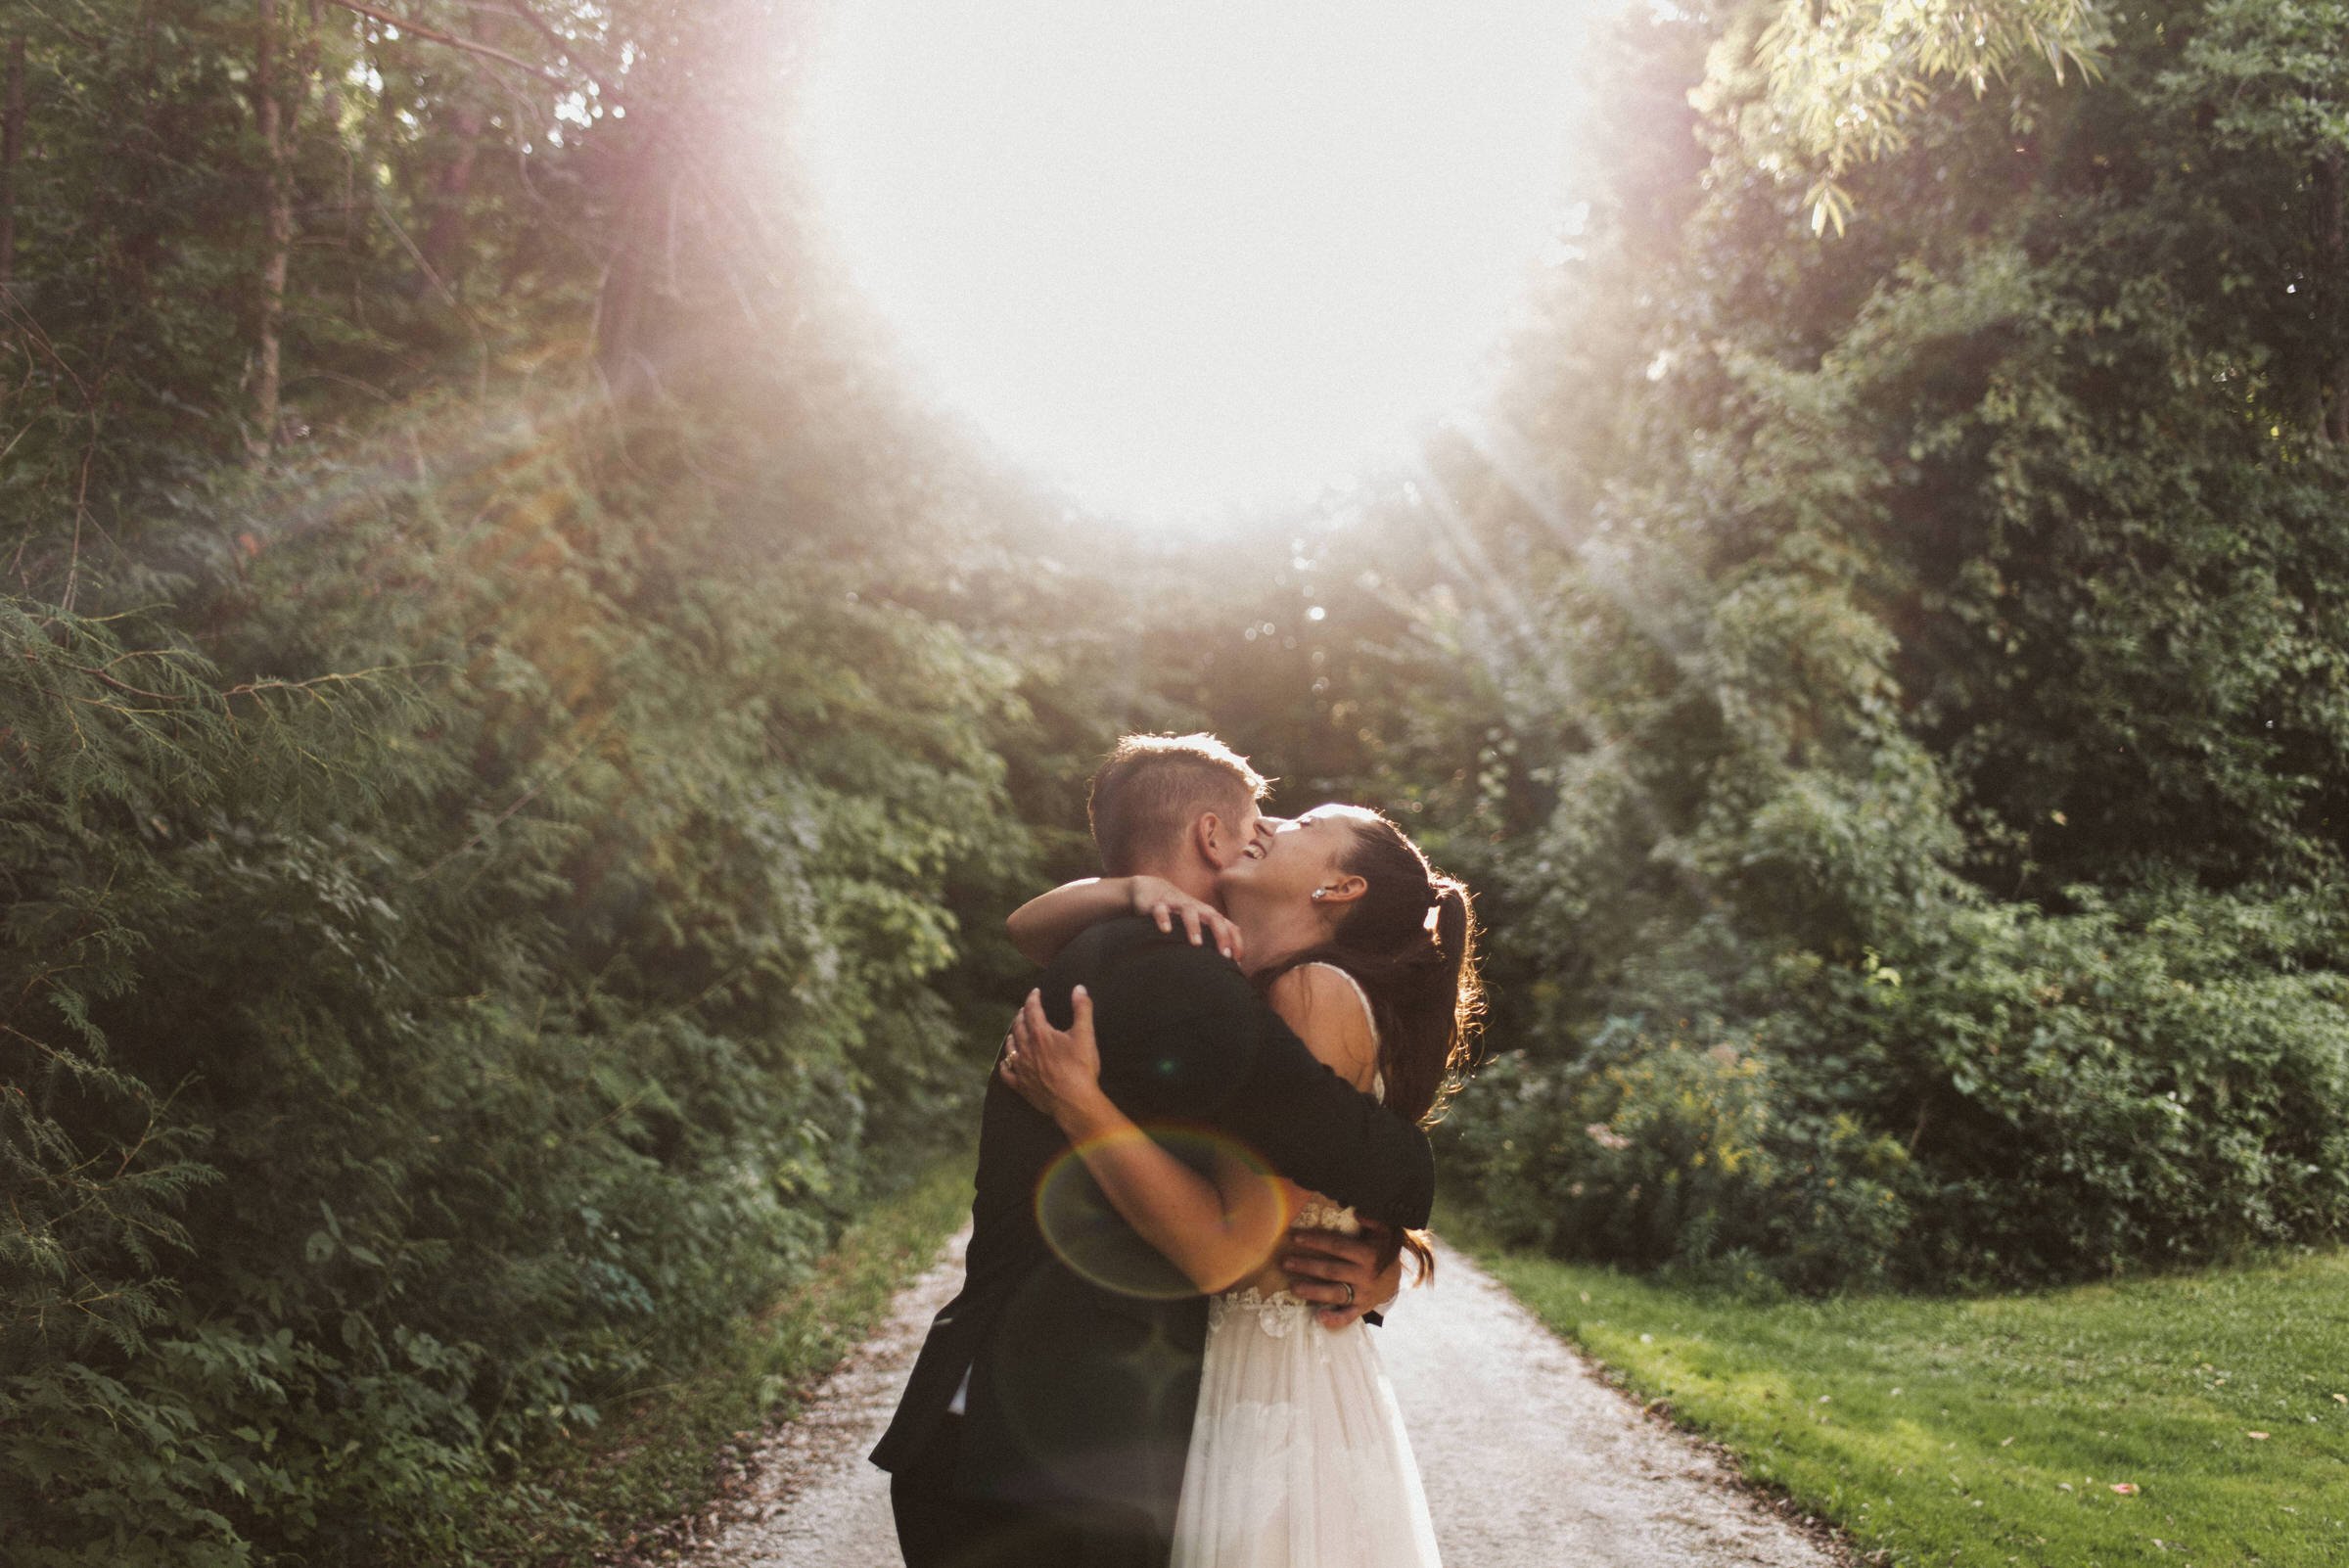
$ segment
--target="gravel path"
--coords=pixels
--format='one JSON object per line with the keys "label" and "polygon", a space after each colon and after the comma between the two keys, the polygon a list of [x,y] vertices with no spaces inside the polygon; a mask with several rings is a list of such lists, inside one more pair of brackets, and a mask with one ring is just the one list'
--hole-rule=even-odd
{"label": "gravel path", "polygon": [[1473,1262],[1441,1246],[1435,1285],[1404,1295],[1378,1341],[1423,1475],[1445,1560],[1456,1568],[1839,1568],[1849,1560],[1760,1502],[1707,1448],[1639,1409]]}
{"label": "gravel path", "polygon": [[[1850,1560],[1756,1499],[1704,1446],[1645,1415],[1469,1260],[1442,1247],[1437,1286],[1405,1295],[1379,1340],[1424,1477],[1446,1560],[1455,1568],[1840,1568]],[[825,1383],[797,1421],[770,1432],[749,1463],[749,1477],[712,1516],[690,1522],[685,1533],[699,1539],[682,1559],[695,1568],[893,1568],[898,1559],[884,1475],[864,1459],[891,1413],[930,1317],[960,1283],[962,1236],[937,1266],[898,1299],[884,1327]]]}

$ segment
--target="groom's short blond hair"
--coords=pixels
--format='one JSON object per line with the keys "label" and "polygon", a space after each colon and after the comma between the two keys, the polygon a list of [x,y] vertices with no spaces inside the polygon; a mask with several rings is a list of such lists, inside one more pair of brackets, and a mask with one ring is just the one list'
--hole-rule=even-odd
{"label": "groom's short blond hair", "polygon": [[1123,736],[1091,779],[1087,804],[1088,817],[1105,875],[1127,876],[1154,855],[1172,852],[1199,815],[1212,811],[1236,824],[1250,804],[1264,800],[1269,783],[1219,737],[1202,732],[1182,735],[1143,734]]}

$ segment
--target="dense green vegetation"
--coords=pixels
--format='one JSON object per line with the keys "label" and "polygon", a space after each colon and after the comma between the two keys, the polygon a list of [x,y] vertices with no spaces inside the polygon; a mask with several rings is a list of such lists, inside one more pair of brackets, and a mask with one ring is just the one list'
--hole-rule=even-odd
{"label": "dense green vegetation", "polygon": [[[1482,891],[1494,938],[1496,1061],[1453,1114],[1450,1160],[1508,1238],[1577,1257],[1801,1289],[2051,1279],[2340,1234],[2349,1223],[2342,830],[2349,804],[2349,20],[2337,0],[1686,7],[1614,26],[1600,49],[1589,220],[1561,251],[1495,407],[1447,429],[1409,471],[1265,527],[1288,551],[1137,544],[1017,481],[918,405],[803,225],[777,100],[807,17],[774,0],[355,8],[330,0],[64,0],[0,21],[0,522],[10,567],[0,624],[0,1509],[33,1564],[466,1561],[595,1528],[571,1491],[605,1413],[728,1361],[746,1320],[792,1297],[846,1222],[957,1132],[1015,968],[998,916],[1042,880],[1083,868],[1082,777],[1117,729],[1214,723],[1309,797],[1390,805]],[[1820,95],[1888,119],[1882,138],[1815,113]]]}
{"label": "dense green vegetation", "polygon": [[1484,896],[1496,931],[1496,1061],[1453,1113],[1452,1175],[1477,1186],[1511,1241],[1703,1278],[1762,1269],[1796,1287],[2032,1281],[2197,1258],[2349,1226],[2349,987],[2344,984],[2343,835],[2349,831],[2349,248],[2342,208],[2349,34],[2339,7],[2176,3],[2113,10],[2093,87],[2034,75],[1924,96],[1900,147],[1851,179],[1857,213],[1842,240],[1816,244],[1799,182],[1785,179],[1764,77],[1733,43],[1744,9],[1628,27],[1593,158],[1615,177],[1520,346],[1510,394],[1438,442],[1409,487],[1369,499],[1293,586],[1230,616],[1284,635],[1194,666],[1198,697],[1240,732],[1267,711],[1294,715],[1266,760],[1316,790],[1403,803]]}
{"label": "dense green vegetation", "polygon": [[2104,1568],[2141,1564],[2325,1563],[2349,1553],[2349,1257],[2335,1250],[2198,1272],[1972,1299],[1872,1297],[1819,1303],[1676,1291],[1603,1268],[1487,1250],[1495,1272],[1552,1326],[1610,1367],[1630,1392],[1731,1449],[1748,1473],[1845,1528],[1860,1547],[1888,1561],[1994,1568],[2012,1562]]}
{"label": "dense green vegetation", "polygon": [[[1011,954],[986,938],[1052,853],[1025,828],[1004,754],[1060,773],[1018,692],[1023,670],[951,619],[958,575],[990,571],[987,532],[945,533],[918,487],[942,478],[883,395],[858,396],[853,344],[790,345],[783,266],[723,227],[777,216],[789,187],[739,204],[689,135],[695,115],[750,115],[760,81],[725,51],[779,24],[762,7],[645,9],[558,50],[515,13],[479,41],[567,79],[517,104],[507,67],[329,7],[165,4],[45,11],[23,21],[25,157],[12,170],[6,504],[15,593],[0,620],[0,867],[9,907],[0,953],[0,1500],[13,1563],[438,1562],[507,1549],[575,1510],[546,1455],[644,1390],[692,1373],[807,1273],[844,1220],[961,1133],[976,1006]],[[626,46],[625,122],[577,111],[588,75]],[[1113,722],[1088,714],[1056,731],[1085,755]]]}
{"label": "dense green vegetation", "polygon": [[873,1332],[898,1290],[937,1259],[942,1243],[969,1218],[972,1158],[967,1147],[940,1158],[916,1179],[858,1214],[808,1277],[767,1309],[745,1318],[684,1376],[637,1390],[612,1418],[565,1443],[547,1445],[531,1457],[530,1499],[544,1505],[514,1520],[492,1557],[530,1563],[557,1553],[581,1555],[613,1543],[644,1548],[668,1539],[750,1457],[745,1440],[762,1437],[764,1423],[795,1416],[813,1385]]}
{"label": "dense green vegetation", "polygon": [[858,576],[717,554],[682,467],[666,476],[662,532],[644,537],[557,454],[503,451],[469,483],[428,468],[410,484],[371,477],[365,520],[261,550],[240,571],[252,603],[201,647],[151,616],[18,615],[1,664],[20,766],[10,774],[14,1088],[5,1101],[12,1183],[10,1514],[60,1534],[90,1520],[93,1561],[136,1560],[135,1541],[278,1539],[322,1552],[453,1552],[524,1497],[506,1467],[542,1436],[595,1420],[602,1401],[681,1363],[806,1267],[864,1189],[952,1127],[963,1029],[949,1001],[961,900],[1036,878],[987,730],[1014,702],[997,663],[937,623],[846,587]]}

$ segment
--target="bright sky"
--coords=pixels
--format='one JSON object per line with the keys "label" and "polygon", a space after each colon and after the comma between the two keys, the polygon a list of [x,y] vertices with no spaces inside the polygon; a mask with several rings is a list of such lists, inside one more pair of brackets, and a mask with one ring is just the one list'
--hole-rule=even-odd
{"label": "bright sky", "polygon": [[1588,10],[1570,0],[834,0],[837,14],[806,89],[804,135],[824,218],[855,278],[940,393],[1020,461],[1096,508],[1158,524],[1297,496],[1407,450],[1420,429],[1478,395],[1490,350],[1574,202],[1567,152],[1573,64]]}

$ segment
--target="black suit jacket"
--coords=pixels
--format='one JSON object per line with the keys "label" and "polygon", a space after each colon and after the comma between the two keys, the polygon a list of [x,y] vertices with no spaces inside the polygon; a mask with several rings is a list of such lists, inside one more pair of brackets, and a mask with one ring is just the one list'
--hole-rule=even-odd
{"label": "black suit jacket", "polygon": [[[971,1376],[956,1482],[964,1495],[1025,1503],[1131,1506],[1162,1534],[1171,1531],[1198,1388],[1206,1322],[1205,1298],[1116,1216],[1054,1124],[993,1077],[986,1093],[965,1289],[937,1315],[891,1426],[871,1457],[886,1470],[909,1468],[936,1432],[967,1368]],[[1394,1226],[1421,1226],[1428,1221],[1435,1185],[1427,1136],[1352,1086],[1313,1056],[1229,960],[1138,917],[1091,926],[1054,959],[1040,984],[1047,1013],[1059,1028],[1071,1022],[1070,990],[1081,982],[1092,992],[1104,1088],[1121,1109],[1179,1153],[1219,1138],[1234,1141],[1291,1179]]]}

